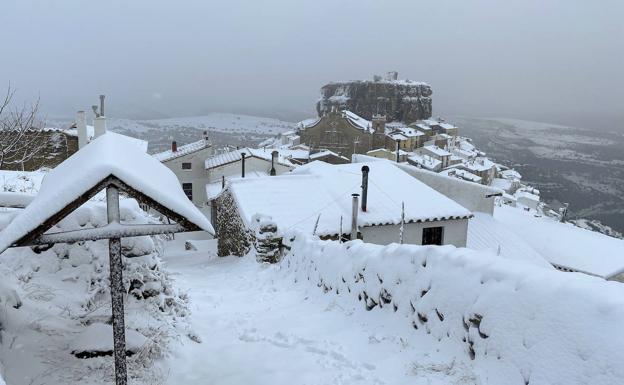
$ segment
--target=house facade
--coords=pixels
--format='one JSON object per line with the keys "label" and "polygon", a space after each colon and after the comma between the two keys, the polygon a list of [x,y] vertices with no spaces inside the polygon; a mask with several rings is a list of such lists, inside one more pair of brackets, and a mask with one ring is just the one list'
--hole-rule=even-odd
{"label": "house facade", "polygon": [[178,179],[187,197],[206,215],[209,211],[208,201],[205,187],[209,180],[204,164],[206,159],[213,155],[214,150],[205,132],[204,137],[198,141],[181,146],[178,146],[174,140],[170,149],[166,151],[152,155],[172,171]]}

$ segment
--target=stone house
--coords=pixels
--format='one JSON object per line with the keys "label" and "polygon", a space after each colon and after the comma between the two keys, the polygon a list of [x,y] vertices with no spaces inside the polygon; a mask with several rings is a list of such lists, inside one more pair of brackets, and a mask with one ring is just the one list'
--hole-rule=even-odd
{"label": "stone house", "polygon": [[385,126],[386,120],[384,116],[375,115],[371,122],[349,111],[340,111],[334,109],[315,121],[304,121],[299,124],[298,134],[302,142],[314,149],[327,149],[341,156],[349,158],[355,153],[364,154],[372,149],[385,147]]}
{"label": "stone house", "polygon": [[[246,253],[252,243],[253,221],[259,216],[270,219],[277,227],[277,231],[285,234],[289,231],[294,230],[317,235],[323,239],[344,239],[354,234],[365,242],[385,245],[402,241],[409,244],[422,244],[466,246],[468,221],[472,216],[470,211],[395,166],[392,162],[376,161],[365,163],[333,165],[322,162],[313,162],[300,167],[285,175],[231,180],[217,198],[216,231],[220,244],[219,249],[220,255],[234,254],[239,255]],[[350,228],[353,220],[357,224],[355,229]],[[368,168],[368,173],[363,173],[363,165]],[[352,195],[362,193],[362,199]]]}

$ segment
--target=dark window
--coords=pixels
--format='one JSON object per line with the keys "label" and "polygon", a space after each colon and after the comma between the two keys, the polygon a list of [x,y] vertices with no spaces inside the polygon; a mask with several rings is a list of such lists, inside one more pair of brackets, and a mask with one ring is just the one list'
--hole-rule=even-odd
{"label": "dark window", "polygon": [[192,164],[189,162],[186,162],[182,163],[182,169],[185,170],[190,170],[192,168]]}
{"label": "dark window", "polygon": [[431,227],[423,229],[422,241],[422,245],[442,245],[443,239],[443,227]]}
{"label": "dark window", "polygon": [[193,190],[192,183],[182,183],[182,188],[188,199],[192,201],[193,199]]}

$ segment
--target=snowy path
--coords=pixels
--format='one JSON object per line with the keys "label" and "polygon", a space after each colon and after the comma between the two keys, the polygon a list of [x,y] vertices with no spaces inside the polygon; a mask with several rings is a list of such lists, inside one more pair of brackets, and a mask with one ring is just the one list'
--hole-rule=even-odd
{"label": "snowy path", "polygon": [[416,335],[405,320],[380,312],[367,312],[362,309],[341,307],[332,295],[323,295],[319,289],[305,284],[295,285],[280,277],[272,267],[264,267],[249,259],[231,258],[212,260],[197,252],[184,252],[178,245],[178,249],[168,249],[166,255],[167,269],[173,273],[178,286],[187,289],[190,296],[194,331],[202,338],[202,344],[195,343],[186,338],[175,349],[174,356],[168,360],[168,384],[211,384],[215,385],[246,384],[472,384],[480,383],[465,364],[457,363],[452,357],[461,355],[455,351],[439,351],[442,347],[434,341]]}

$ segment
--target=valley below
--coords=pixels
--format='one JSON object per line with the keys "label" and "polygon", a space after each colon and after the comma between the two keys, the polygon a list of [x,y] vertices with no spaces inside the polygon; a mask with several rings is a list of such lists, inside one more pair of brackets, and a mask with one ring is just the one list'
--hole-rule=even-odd
{"label": "valley below", "polygon": [[460,135],[472,138],[475,145],[494,160],[519,171],[523,176],[523,181],[532,185],[540,190],[543,201],[555,208],[560,207],[562,203],[569,203],[569,219],[582,218],[599,221],[619,232],[624,232],[624,134],[529,121],[500,118],[475,118],[461,116],[448,119],[460,127]]}

